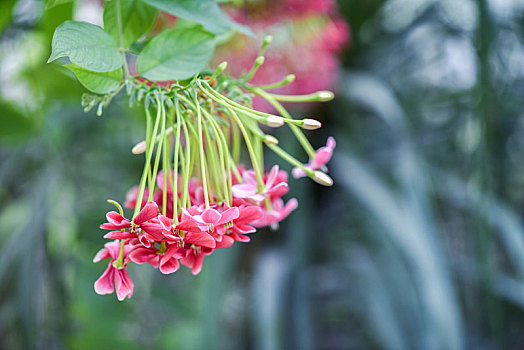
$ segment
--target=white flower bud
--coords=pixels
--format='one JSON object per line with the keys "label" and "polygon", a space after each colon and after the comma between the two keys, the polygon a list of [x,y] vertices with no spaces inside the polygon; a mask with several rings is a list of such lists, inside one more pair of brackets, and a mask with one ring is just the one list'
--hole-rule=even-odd
{"label": "white flower bud", "polygon": [[320,171],[315,171],[313,178],[313,180],[319,184],[326,186],[331,186],[333,185],[333,181],[331,177],[324,173]]}
{"label": "white flower bud", "polygon": [[266,135],[264,139],[264,142],[267,144],[275,145],[279,143],[278,139],[277,139],[271,135]]}
{"label": "white flower bud", "polygon": [[329,91],[321,91],[317,92],[318,101],[324,102],[331,101],[335,96],[333,92]]}
{"label": "white flower bud", "polygon": [[271,127],[279,127],[283,125],[284,125],[284,121],[281,117],[273,115],[270,116],[266,118],[266,125],[270,126]]}
{"label": "white flower bud", "polygon": [[313,119],[303,119],[303,123],[302,128],[303,128],[307,130],[314,130],[319,128],[323,125],[317,120]]}
{"label": "white flower bud", "polygon": [[132,153],[135,154],[141,154],[145,152],[146,150],[146,141],[142,141],[138,143],[132,148]]}

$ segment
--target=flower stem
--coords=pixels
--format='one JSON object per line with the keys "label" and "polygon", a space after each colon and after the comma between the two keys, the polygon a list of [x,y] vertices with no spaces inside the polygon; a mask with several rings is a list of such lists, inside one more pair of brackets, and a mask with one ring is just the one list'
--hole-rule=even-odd
{"label": "flower stem", "polygon": [[[154,146],[153,137],[155,137],[157,133],[161,115],[160,108],[158,108],[154,127],[151,135],[146,135],[146,140],[149,139],[149,143],[147,143],[146,150],[146,160],[140,184],[137,200],[133,217],[134,218],[138,213],[140,211],[146,184],[146,180],[148,176],[148,172],[150,169],[150,164]],[[147,108],[145,109],[147,118],[151,118],[149,110]]]}
{"label": "flower stem", "polygon": [[208,188],[207,186],[206,169],[204,151],[202,123],[202,115],[199,102],[196,96],[194,96],[197,114],[198,133],[199,147],[201,167],[201,174],[204,192],[204,195],[206,208],[210,208]]}

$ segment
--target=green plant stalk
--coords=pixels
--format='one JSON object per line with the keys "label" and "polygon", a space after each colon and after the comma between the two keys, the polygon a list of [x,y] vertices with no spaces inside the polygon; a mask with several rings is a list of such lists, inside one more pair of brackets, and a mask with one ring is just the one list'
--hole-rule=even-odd
{"label": "green plant stalk", "polygon": [[[251,139],[254,145],[254,149],[257,157],[257,163],[260,168],[259,170],[262,174],[264,171],[263,146],[259,133],[257,131],[258,128],[257,123],[252,120],[247,120],[246,119],[245,124],[251,132]],[[254,136],[258,136],[259,137],[254,137]]]}
{"label": "green plant stalk", "polygon": [[165,137],[166,122],[166,118],[165,107],[158,97],[157,100],[157,104],[161,110],[162,120],[161,136],[161,140],[157,144],[156,155],[152,175],[152,180],[149,184],[149,196],[148,201],[153,201],[154,190],[156,183],[156,178],[160,161],[160,157],[163,150],[162,150]]}
{"label": "green plant stalk", "polygon": [[178,171],[179,163],[180,141],[181,123],[178,108],[178,104],[175,110],[176,122],[175,147],[174,151],[173,170],[173,183],[172,187],[173,197],[173,219],[174,225],[178,225]]}
{"label": "green plant stalk", "polygon": [[[204,90],[202,90],[206,95],[214,101],[223,106],[227,108],[230,108],[239,112],[245,114],[249,117],[259,122],[263,123],[267,120],[265,119],[271,115],[263,116],[259,115],[258,113],[254,113],[255,110],[252,110],[246,107],[247,108],[241,108],[231,104],[224,100],[215,96],[212,94]],[[222,96],[224,99],[228,99],[226,97]]]}
{"label": "green plant stalk", "polygon": [[232,156],[235,163],[236,165],[240,161],[241,149],[241,139],[238,127],[236,127],[232,122],[230,128],[232,131]]}
{"label": "green plant stalk", "polygon": [[[300,128],[295,125],[288,123],[289,126],[297,139],[311,160],[315,157],[316,153],[314,149]],[[254,93],[267,100],[281,115],[287,119],[293,119],[292,117],[282,105],[269,94],[262,90],[258,89],[251,89]]]}
{"label": "green plant stalk", "polygon": [[305,167],[305,166],[292,156],[277,145],[271,144],[266,145],[274,152],[279,156],[290,164],[294,166],[298,167],[304,171],[309,177],[314,177],[314,175],[315,171],[312,170]]}
{"label": "green plant stalk", "polygon": [[[206,136],[206,141],[209,147],[211,159],[208,158],[208,162],[212,163],[214,172],[215,186],[217,190],[220,189],[220,182],[224,183],[225,187],[224,191],[220,195],[221,195],[221,199],[225,198],[229,198],[226,180],[222,178],[225,175],[220,176],[216,171],[217,167],[215,165],[216,154],[215,150],[212,146],[212,143],[207,128],[204,129]],[[224,152],[221,145],[222,141],[223,135],[219,127],[211,114],[204,109],[200,109],[202,113],[213,129],[217,139],[217,145],[220,156],[218,157],[220,161],[220,169],[224,169]],[[185,98],[181,97],[187,104],[194,108],[195,108],[195,104]],[[227,150],[227,143],[226,145],[226,152]],[[228,159],[228,165],[229,163],[229,157]],[[217,192],[217,197],[219,194]],[[228,169],[229,172],[229,166]]]}
{"label": "green plant stalk", "polygon": [[242,180],[242,177],[239,172],[237,167],[234,165],[239,163],[235,162],[231,155],[230,154],[229,160],[233,165],[231,168],[233,173],[235,176],[238,182],[240,183],[244,182]]}
{"label": "green plant stalk", "polygon": [[[163,172],[162,173],[163,177],[162,200],[162,214],[166,217],[167,207],[167,194],[168,180],[168,176],[171,173],[169,165],[169,155],[167,138],[164,134],[163,142],[162,163]],[[164,122],[165,124],[165,119]]]}
{"label": "green plant stalk", "polygon": [[[220,176],[217,171],[218,168],[216,163],[217,157],[215,151],[214,142],[212,142],[211,136],[207,127],[203,127],[205,137],[207,152],[206,151],[208,169],[210,169],[209,174],[212,178],[213,185],[215,190],[215,194],[217,197],[217,201],[221,201],[224,197],[222,190],[220,187]],[[209,192],[212,193],[212,191]]]}
{"label": "green plant stalk", "polygon": [[206,173],[206,168],[204,152],[202,122],[202,115],[198,101],[196,96],[194,96],[197,114],[198,134],[199,147],[201,167],[201,174],[204,192],[205,202],[206,208],[210,207],[209,199],[209,195],[208,191]]}
{"label": "green plant stalk", "polygon": [[227,143],[224,143],[225,137],[223,133],[212,116],[208,113],[204,113],[214,131],[215,135],[217,135],[217,145],[219,154],[220,164],[220,169],[225,169],[225,174],[222,175],[227,177],[227,182],[225,178],[221,177],[222,181],[224,185],[224,196],[230,206],[232,203],[232,195],[231,193],[232,181],[230,173],[229,152],[227,147]]}
{"label": "green plant stalk", "polygon": [[256,176],[257,180],[257,187],[258,191],[263,191],[264,188],[263,175],[260,171],[260,168],[258,164],[256,154],[253,147],[248,133],[245,127],[240,119],[237,115],[232,109],[228,107],[227,109],[238,125],[243,136],[247,147]]}
{"label": "green plant stalk", "polygon": [[236,102],[220,94],[215,90],[206,82],[202,81],[206,86],[205,88],[199,81],[199,86],[204,93],[216,102],[222,105],[227,108],[232,108],[243,112],[249,114],[247,115],[256,120],[262,122],[266,120],[264,119],[273,115],[271,114],[261,112],[250,108]]}
{"label": "green plant stalk", "polygon": [[[146,142],[146,160],[141,180],[137,200],[135,207],[135,210],[133,215],[133,219],[138,213],[140,211],[147,179],[150,168],[151,159],[153,151],[154,146],[154,142],[152,142],[153,137],[156,136],[161,116],[160,108],[158,108],[155,123],[152,134],[149,136],[145,135],[147,140],[149,138],[150,142],[148,145]],[[151,118],[150,114],[147,108],[145,109],[147,118]]]}
{"label": "green plant stalk", "polygon": [[185,148],[186,153],[184,157],[186,161],[183,186],[184,190],[182,196],[182,202],[184,206],[189,207],[190,203],[188,196],[189,190],[189,180],[191,169],[191,141],[189,137],[189,134],[185,119],[182,116],[181,120],[185,138],[186,142],[186,150]]}

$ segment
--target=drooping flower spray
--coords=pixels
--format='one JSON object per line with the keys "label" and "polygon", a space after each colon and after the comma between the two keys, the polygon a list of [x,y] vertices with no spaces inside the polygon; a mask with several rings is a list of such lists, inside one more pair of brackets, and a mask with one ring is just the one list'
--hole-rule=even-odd
{"label": "drooping flower spray", "polygon": [[[53,51],[50,61],[66,55],[72,63],[68,67],[86,87],[99,95],[87,95],[82,99],[86,111],[97,106],[99,115],[121,89],[126,91],[131,103],[143,107],[146,124],[144,140],[133,147],[131,152],[144,156],[144,167],[137,185],[128,191],[123,207],[117,201],[109,200],[117,209],[106,214],[107,222],[99,227],[107,231],[104,237],[111,240],[95,255],[94,262],[109,259],[108,267],[95,284],[95,291],[100,294],[116,293],[119,301],[133,294],[133,283],[126,270],[129,263],[149,264],[164,274],[175,273],[182,264],[190,269],[195,276],[202,270],[204,257],[217,249],[230,247],[236,242],[249,242],[251,233],[262,227],[274,228],[298,206],[295,198],[284,202],[283,197],[289,190],[287,172],[264,162],[264,145],[293,166],[295,177],[306,176],[323,185],[330,186],[334,181],[327,175],[325,166],[334,147],[334,140],[329,140],[327,146],[316,152],[302,131],[321,128],[321,122],[310,118],[294,119],[281,103],[330,101],[334,96],[329,90],[303,95],[286,95],[271,93],[273,89],[293,83],[293,74],[269,85],[254,85],[251,80],[264,62],[264,53],[272,38],[266,37],[251,70],[237,79],[226,74],[227,63],[223,62],[213,71],[204,68],[214,49],[214,36],[205,30],[194,28],[169,29],[153,38],[140,53],[135,67],[130,67],[123,53],[127,53],[125,35],[118,33],[119,46],[98,27],[79,22],[66,22],[58,28],[53,39]],[[261,124],[273,129],[287,124],[310,159],[305,165],[279,146],[279,140],[265,131]],[[71,38],[85,30],[93,32],[84,40],[100,40],[99,52],[78,51]],[[254,96],[264,99],[277,112],[269,113],[253,109]],[[106,6],[115,6],[117,28],[121,20],[120,0],[114,0]],[[177,7],[160,9],[179,16]],[[246,153],[250,162],[241,165],[242,153]],[[103,54],[105,59],[97,65],[92,62]],[[248,31],[238,25],[225,22],[239,30]],[[130,209],[131,216],[125,215],[124,208]],[[117,50],[107,50],[113,44]],[[108,13],[107,20],[112,18],[113,13]]]}

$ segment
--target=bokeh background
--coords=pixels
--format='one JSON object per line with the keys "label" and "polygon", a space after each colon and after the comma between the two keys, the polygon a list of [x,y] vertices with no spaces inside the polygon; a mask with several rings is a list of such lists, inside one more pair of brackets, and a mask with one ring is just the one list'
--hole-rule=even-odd
{"label": "bokeh background", "polygon": [[[83,112],[79,101],[84,89],[58,65],[46,65],[53,29],[67,18],[97,18],[95,2],[66,3],[44,12],[44,3],[37,0],[0,0],[0,349],[524,349],[524,0],[339,0],[337,9],[329,14],[346,23],[348,32],[333,83],[338,98],[328,104],[296,108],[295,113],[319,116],[325,127],[309,135],[315,148],[323,145],[330,134],[338,140],[330,171],[336,185],[327,189],[304,179],[291,182],[291,195],[299,200],[299,208],[275,231],[259,231],[248,245],[240,244],[207,257],[202,273],[194,278],[186,268],[166,277],[147,266],[130,266],[136,290],[132,299],[119,303],[114,295],[97,296],[92,285],[106,266],[91,261],[104,242],[99,226],[110,208],[105,199],[123,200],[127,190],[137,182],[143,158],[131,155],[130,148],[144,136],[142,115],[126,105],[125,96],[116,99],[101,117]],[[317,29],[308,21],[286,28],[298,35]],[[282,141],[303,159],[291,137]],[[262,17],[278,12],[251,10]],[[287,165],[268,154],[269,158],[289,170]],[[257,1],[257,9],[272,5]]]}

